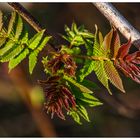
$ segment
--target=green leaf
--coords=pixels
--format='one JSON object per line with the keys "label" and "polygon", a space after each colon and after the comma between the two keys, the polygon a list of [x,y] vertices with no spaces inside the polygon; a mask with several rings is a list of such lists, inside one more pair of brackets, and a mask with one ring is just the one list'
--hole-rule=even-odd
{"label": "green leaf", "polygon": [[52,37],[50,36],[46,36],[41,43],[37,48],[38,51],[42,51],[42,50],[50,39]]}
{"label": "green leaf", "polygon": [[6,38],[4,37],[0,37],[0,48],[3,44],[4,46],[5,41],[6,43]]}
{"label": "green leaf", "polygon": [[7,31],[8,35],[12,32],[15,21],[16,17],[16,12],[14,12],[16,11],[12,12],[11,16],[8,27],[8,33]]}
{"label": "green leaf", "polygon": [[82,82],[83,81],[86,76],[87,76],[93,71],[94,63],[92,60],[86,60],[84,65],[82,69],[80,71],[80,76],[79,74],[80,82]]}
{"label": "green leaf", "polygon": [[28,40],[28,30],[27,32],[26,28],[21,32],[23,32],[22,35],[21,40],[21,44],[26,44],[27,46]]}
{"label": "green leaf", "polygon": [[16,58],[12,59],[9,61],[9,65],[8,66],[10,72],[13,68],[14,68],[25,58],[27,58],[25,57],[29,54],[29,50],[27,48],[23,50],[21,54],[19,54]]}
{"label": "green leaf", "polygon": [[80,125],[82,125],[79,114],[75,111],[73,110],[72,110],[67,113],[67,114],[71,116],[74,120],[76,122]]}
{"label": "green leaf", "polygon": [[6,43],[3,48],[0,49],[0,56],[4,55],[7,51],[11,49],[15,44],[16,43],[11,40],[10,40],[7,42]]}
{"label": "green leaf", "polygon": [[92,107],[100,105],[102,105],[102,104],[95,96],[94,98],[94,94],[87,93],[83,93],[78,89],[73,86],[75,85],[69,84],[70,88],[76,99],[76,101],[77,101],[81,104],[87,106],[85,105]]}
{"label": "green leaf", "polygon": [[93,93],[91,90],[84,86],[79,83],[72,78],[65,75],[64,74],[63,78],[71,83],[78,88],[83,92],[88,93]]}
{"label": "green leaf", "polygon": [[33,50],[38,46],[42,38],[45,31],[46,30],[43,30],[39,32],[32,37],[29,41],[29,46],[28,47]]}
{"label": "green leaf", "polygon": [[90,122],[87,111],[84,106],[80,105],[82,104],[77,103],[77,106],[75,110],[73,109],[71,109],[68,113],[68,115],[72,116],[72,117],[74,120],[76,122],[81,125],[82,125],[82,123],[80,117],[81,117],[88,122]]}
{"label": "green leaf", "polygon": [[77,111],[82,118],[83,118],[88,122],[90,122],[90,119],[89,119],[87,111],[84,106],[83,106],[79,104],[78,107],[78,111]]}
{"label": "green leaf", "polygon": [[94,90],[99,89],[98,85],[95,83],[89,80],[85,79],[80,83],[83,85],[86,87],[87,87],[92,90]]}
{"label": "green leaf", "polygon": [[78,34],[79,30],[78,32],[77,26],[75,22],[73,22],[71,28],[72,31],[76,34]]}
{"label": "green leaf", "polygon": [[2,55],[1,62],[6,62],[12,59],[20,53],[24,48],[25,47],[21,45],[17,45],[17,44],[13,46],[14,47],[9,50],[8,49],[8,53],[7,51],[3,56]]}
{"label": "green leaf", "polygon": [[18,14],[18,19],[16,28],[15,37],[13,38],[18,39],[19,38],[22,32],[23,28],[23,23],[21,18]]}
{"label": "green leaf", "polygon": [[50,36],[46,36],[39,46],[29,55],[29,71],[31,75],[32,73],[34,68],[37,62],[37,58],[39,51],[43,51],[42,50],[51,37]]}
{"label": "green leaf", "polygon": [[110,94],[112,94],[109,88],[108,81],[108,77],[105,70],[104,65],[104,61],[103,60],[101,61],[92,61],[94,62],[94,66],[93,64],[94,68],[93,66],[96,75],[98,79],[108,90]]}
{"label": "green leaf", "polygon": [[34,68],[37,62],[37,57],[39,52],[37,50],[33,52],[29,55],[29,71],[31,75],[32,73]]}
{"label": "green leaf", "polygon": [[[92,60],[85,60],[84,66],[83,67],[80,71],[80,77],[79,75],[80,81],[83,81],[85,77],[89,75],[93,70],[93,66],[94,64]],[[92,46],[93,44],[84,39],[86,50],[87,48],[87,56],[92,56],[93,54],[93,47]],[[96,37],[96,33],[95,35],[94,46],[94,48],[97,43],[95,42],[97,42]]]}
{"label": "green leaf", "polygon": [[3,24],[3,14],[0,10],[0,31],[1,31]]}
{"label": "green leaf", "polygon": [[122,82],[122,81],[116,69],[111,61],[105,61],[104,64],[104,68],[107,75],[111,83],[116,87],[123,92],[125,92]]}

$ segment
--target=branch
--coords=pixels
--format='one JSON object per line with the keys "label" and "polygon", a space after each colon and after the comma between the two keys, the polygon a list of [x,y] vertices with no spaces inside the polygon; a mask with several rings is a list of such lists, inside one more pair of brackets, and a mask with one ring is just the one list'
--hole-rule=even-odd
{"label": "branch", "polygon": [[38,32],[42,30],[42,28],[38,21],[24,8],[21,4],[12,2],[13,3],[8,3],[11,7],[25,19],[34,29]]}
{"label": "branch", "polygon": [[127,39],[128,40],[129,40],[131,36],[132,43],[139,49],[140,49],[140,33],[125,19],[113,5],[109,3],[101,2],[97,2],[93,3],[102,14],[122,33],[123,37],[124,35]]}

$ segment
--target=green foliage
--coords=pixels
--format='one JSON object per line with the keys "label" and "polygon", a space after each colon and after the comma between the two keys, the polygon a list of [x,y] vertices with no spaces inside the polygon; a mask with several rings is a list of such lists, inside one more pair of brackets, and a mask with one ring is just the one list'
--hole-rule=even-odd
{"label": "green foliage", "polygon": [[[103,105],[102,104],[94,95],[93,92],[91,93],[83,91],[80,90],[75,83],[68,81],[68,85],[75,97],[77,105],[76,109],[71,109],[68,113],[68,115],[72,116],[72,117],[74,120],[75,121],[79,124],[82,124],[81,119],[82,118],[87,121],[90,122],[89,117],[87,111],[85,107],[87,106],[88,107],[94,107],[99,105]],[[83,82],[78,84],[80,84],[83,85],[81,86],[86,85],[86,87],[89,87],[94,89],[94,91],[97,87],[97,85],[96,85],[92,82],[88,80],[83,80]]]}
{"label": "green foliage", "polygon": [[72,78],[65,75],[64,74],[63,78],[73,84],[83,92],[88,93],[93,93],[91,90],[84,86],[79,83]]}
{"label": "green foliage", "polygon": [[[67,110],[67,114],[71,116],[78,124],[82,124],[81,118],[89,122],[90,121],[86,107],[94,107],[103,104],[95,97],[94,93],[99,88],[95,83],[89,80],[86,80],[86,77],[93,72],[95,73],[98,79],[107,89],[110,94],[112,94],[109,86],[109,82],[113,84],[117,88],[123,92],[125,92],[122,82],[117,69],[118,68],[127,76],[139,83],[140,83],[139,77],[140,73],[140,69],[138,65],[140,62],[139,58],[140,56],[140,51],[134,52],[136,53],[129,54],[129,50],[131,46],[131,39],[125,44],[121,45],[119,36],[115,28],[113,26],[108,34],[106,34],[104,38],[102,34],[98,29],[95,24],[95,34],[91,33],[82,26],[78,27],[74,22],[71,27],[65,26],[66,35],[61,36],[70,43],[67,45],[61,44],[61,48],[58,52],[52,53],[52,52],[47,56],[43,58],[42,63],[43,61],[44,70],[49,77],[48,80],[39,82],[44,86],[45,92],[45,96],[49,97],[46,107],[51,113],[53,118],[54,112],[62,119],[66,118],[65,117],[62,112],[63,107]],[[8,67],[10,71],[23,61],[27,56],[29,60],[29,73],[32,74],[35,67],[38,61],[38,56],[45,46],[51,37],[49,36],[45,36],[45,29],[35,34],[33,37],[29,38],[29,33],[25,27],[21,17],[16,12],[12,12],[10,20],[7,28],[3,27],[4,24],[2,12],[0,10],[0,62],[8,62]],[[33,104],[37,101],[37,97],[33,95],[31,97]],[[42,90],[38,98],[43,101]],[[82,68],[79,68],[77,63],[82,63]],[[84,48],[86,51],[85,55],[83,55]],[[49,95],[48,92],[47,87],[49,90]],[[51,103],[51,99],[53,100]]]}
{"label": "green foliage", "polygon": [[70,46],[79,46],[84,44],[84,39],[82,38],[90,39],[94,38],[94,35],[89,32],[86,30],[85,30],[84,26],[80,26],[79,29],[75,23],[73,23],[71,27],[71,29],[66,25],[65,24],[65,29],[66,35],[63,35],[62,37],[67,40],[70,44]]}
{"label": "green foliage", "polygon": [[49,40],[50,38],[50,36],[43,37],[44,33],[45,30],[43,30],[34,35],[30,40],[28,37],[28,32],[24,26],[22,19],[16,12],[12,12],[10,20],[8,25],[8,29],[6,30],[3,26],[2,12],[0,12],[0,52],[0,62],[9,62],[9,64],[8,66],[10,71],[18,65],[24,59],[28,56],[29,58],[29,71],[31,75],[32,73],[32,72],[37,62],[37,57],[39,53],[44,47]]}
{"label": "green foliage", "polygon": [[88,114],[88,113],[85,107],[77,103],[77,108],[75,110],[73,109],[70,110],[67,114],[71,116],[74,120],[76,122],[80,125],[82,125],[81,118],[82,118],[88,122],[90,122],[90,120]]}

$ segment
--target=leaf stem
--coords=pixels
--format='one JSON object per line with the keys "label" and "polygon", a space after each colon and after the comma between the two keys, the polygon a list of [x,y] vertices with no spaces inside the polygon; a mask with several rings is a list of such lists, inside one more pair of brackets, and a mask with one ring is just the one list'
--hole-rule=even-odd
{"label": "leaf stem", "polygon": [[72,55],[73,57],[78,58],[84,59],[95,60],[99,61],[104,60],[109,61],[110,59],[105,57],[99,56],[100,57],[96,56],[92,56],[80,55],[74,55],[76,54]]}

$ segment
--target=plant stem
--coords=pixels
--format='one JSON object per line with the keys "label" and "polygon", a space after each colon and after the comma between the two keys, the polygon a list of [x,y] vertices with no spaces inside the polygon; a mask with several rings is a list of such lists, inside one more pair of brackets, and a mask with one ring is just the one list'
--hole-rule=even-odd
{"label": "plant stem", "polygon": [[131,36],[132,43],[139,49],[140,49],[140,33],[125,19],[113,5],[109,3],[101,2],[97,2],[93,3],[102,14],[117,28],[123,35],[124,36],[128,39],[126,40],[129,40]]}
{"label": "plant stem", "polygon": [[[72,55],[73,57],[78,58],[84,59],[95,60],[99,61],[104,60],[108,60],[106,61],[110,60],[110,59],[105,57],[102,57],[98,56],[100,57],[95,56],[91,56],[81,55]],[[111,60],[112,60],[113,59],[111,59]]]}

